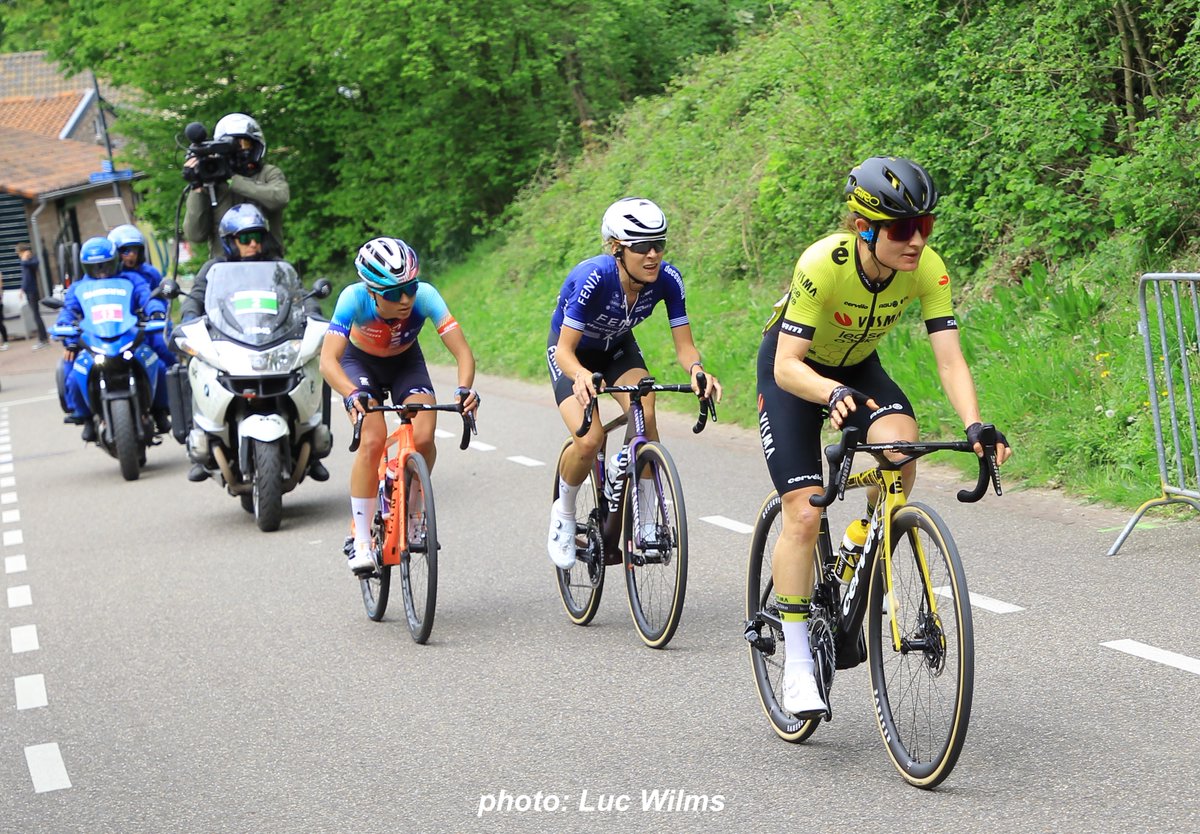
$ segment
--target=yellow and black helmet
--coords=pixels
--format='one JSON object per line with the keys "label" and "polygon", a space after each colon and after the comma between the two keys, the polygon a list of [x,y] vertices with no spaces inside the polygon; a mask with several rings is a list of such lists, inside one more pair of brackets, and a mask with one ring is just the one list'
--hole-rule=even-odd
{"label": "yellow and black helmet", "polygon": [[904,158],[876,156],[870,158],[853,168],[849,175],[844,191],[846,202],[851,210],[871,221],[885,221],[932,214],[938,200],[938,193],[929,174],[921,165]]}

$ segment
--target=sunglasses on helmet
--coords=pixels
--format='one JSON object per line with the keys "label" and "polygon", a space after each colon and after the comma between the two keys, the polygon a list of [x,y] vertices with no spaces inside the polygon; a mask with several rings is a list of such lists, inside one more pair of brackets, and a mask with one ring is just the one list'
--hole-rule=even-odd
{"label": "sunglasses on helmet", "polygon": [[405,283],[381,292],[379,291],[373,291],[373,293],[388,302],[399,302],[403,296],[415,296],[418,288],[419,280],[414,279]]}
{"label": "sunglasses on helmet", "polygon": [[657,239],[655,240],[647,240],[625,243],[622,244],[634,253],[642,255],[649,253],[653,249],[660,253],[664,252],[666,243],[665,239]]}
{"label": "sunglasses on helmet", "polygon": [[907,242],[919,231],[923,239],[927,239],[931,233],[935,219],[934,215],[923,215],[918,217],[897,219],[882,224],[888,239],[895,242]]}
{"label": "sunglasses on helmet", "polygon": [[236,239],[242,244],[247,245],[253,242],[261,244],[264,239],[264,232],[257,230],[237,233]]}

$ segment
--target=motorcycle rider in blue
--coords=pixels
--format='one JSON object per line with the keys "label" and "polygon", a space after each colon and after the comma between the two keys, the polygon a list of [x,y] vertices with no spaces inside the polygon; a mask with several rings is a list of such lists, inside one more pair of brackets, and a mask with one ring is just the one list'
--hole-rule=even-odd
{"label": "motorcycle rider in blue", "polygon": [[[151,291],[145,278],[140,273],[120,269],[116,246],[105,237],[93,237],[84,242],[80,250],[80,260],[84,273],[83,280],[72,283],[64,295],[64,305],[56,321],[56,326],[75,326],[83,317],[83,308],[75,294],[78,288],[86,285],[88,279],[121,278],[129,280],[132,286],[133,308],[139,315],[148,318],[166,318],[167,306],[163,299],[150,297]],[[64,361],[69,363],[65,387],[65,397],[69,413],[63,422],[83,424],[82,439],[86,442],[96,441],[96,433],[84,393],[80,388],[81,380],[86,379],[91,363],[90,353],[78,351],[79,345],[77,341],[65,341]],[[168,405],[166,395],[164,358],[156,348],[158,381],[153,408],[156,430],[160,433],[170,430]],[[163,350],[173,364],[174,356],[162,345]]]}
{"label": "motorcycle rider in blue", "polygon": [[137,227],[131,224],[124,224],[114,228],[108,235],[108,239],[115,245],[124,271],[136,271],[145,278],[151,291],[157,289],[163,278],[161,272],[146,258],[146,243],[144,235]]}

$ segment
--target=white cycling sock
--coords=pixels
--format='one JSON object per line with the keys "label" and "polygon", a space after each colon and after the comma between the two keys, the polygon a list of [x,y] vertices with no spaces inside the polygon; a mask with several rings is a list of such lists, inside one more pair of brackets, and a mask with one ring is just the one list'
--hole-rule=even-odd
{"label": "white cycling sock", "polygon": [[564,510],[573,516],[576,508],[576,499],[582,485],[571,485],[566,482],[564,478],[560,474],[559,485],[559,495],[560,509]]}
{"label": "white cycling sock", "polygon": [[805,662],[811,664],[813,660],[810,647],[808,621],[784,621],[782,625],[784,634],[785,658],[785,666],[795,662]]}
{"label": "white cycling sock", "polygon": [[377,505],[377,495],[367,498],[351,497],[352,514],[354,525],[354,538],[356,543],[361,542],[369,544],[371,536],[370,531],[371,523],[375,514]]}

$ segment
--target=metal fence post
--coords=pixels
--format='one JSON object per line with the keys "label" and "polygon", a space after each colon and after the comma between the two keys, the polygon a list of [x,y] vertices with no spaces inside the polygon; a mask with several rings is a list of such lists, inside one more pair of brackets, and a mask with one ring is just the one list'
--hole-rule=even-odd
{"label": "metal fence post", "polygon": [[[1115,555],[1144,513],[1151,507],[1184,502],[1200,512],[1200,448],[1196,410],[1196,389],[1193,384],[1194,366],[1200,367],[1200,273],[1150,273],[1142,276],[1139,283],[1140,331],[1143,337],[1150,404],[1153,420],[1162,494],[1158,497],[1144,502],[1125,526],[1107,555]],[[1153,289],[1154,325],[1152,330],[1148,292]],[[1155,362],[1155,339],[1160,359]],[[1164,397],[1168,420],[1164,422]]]}

